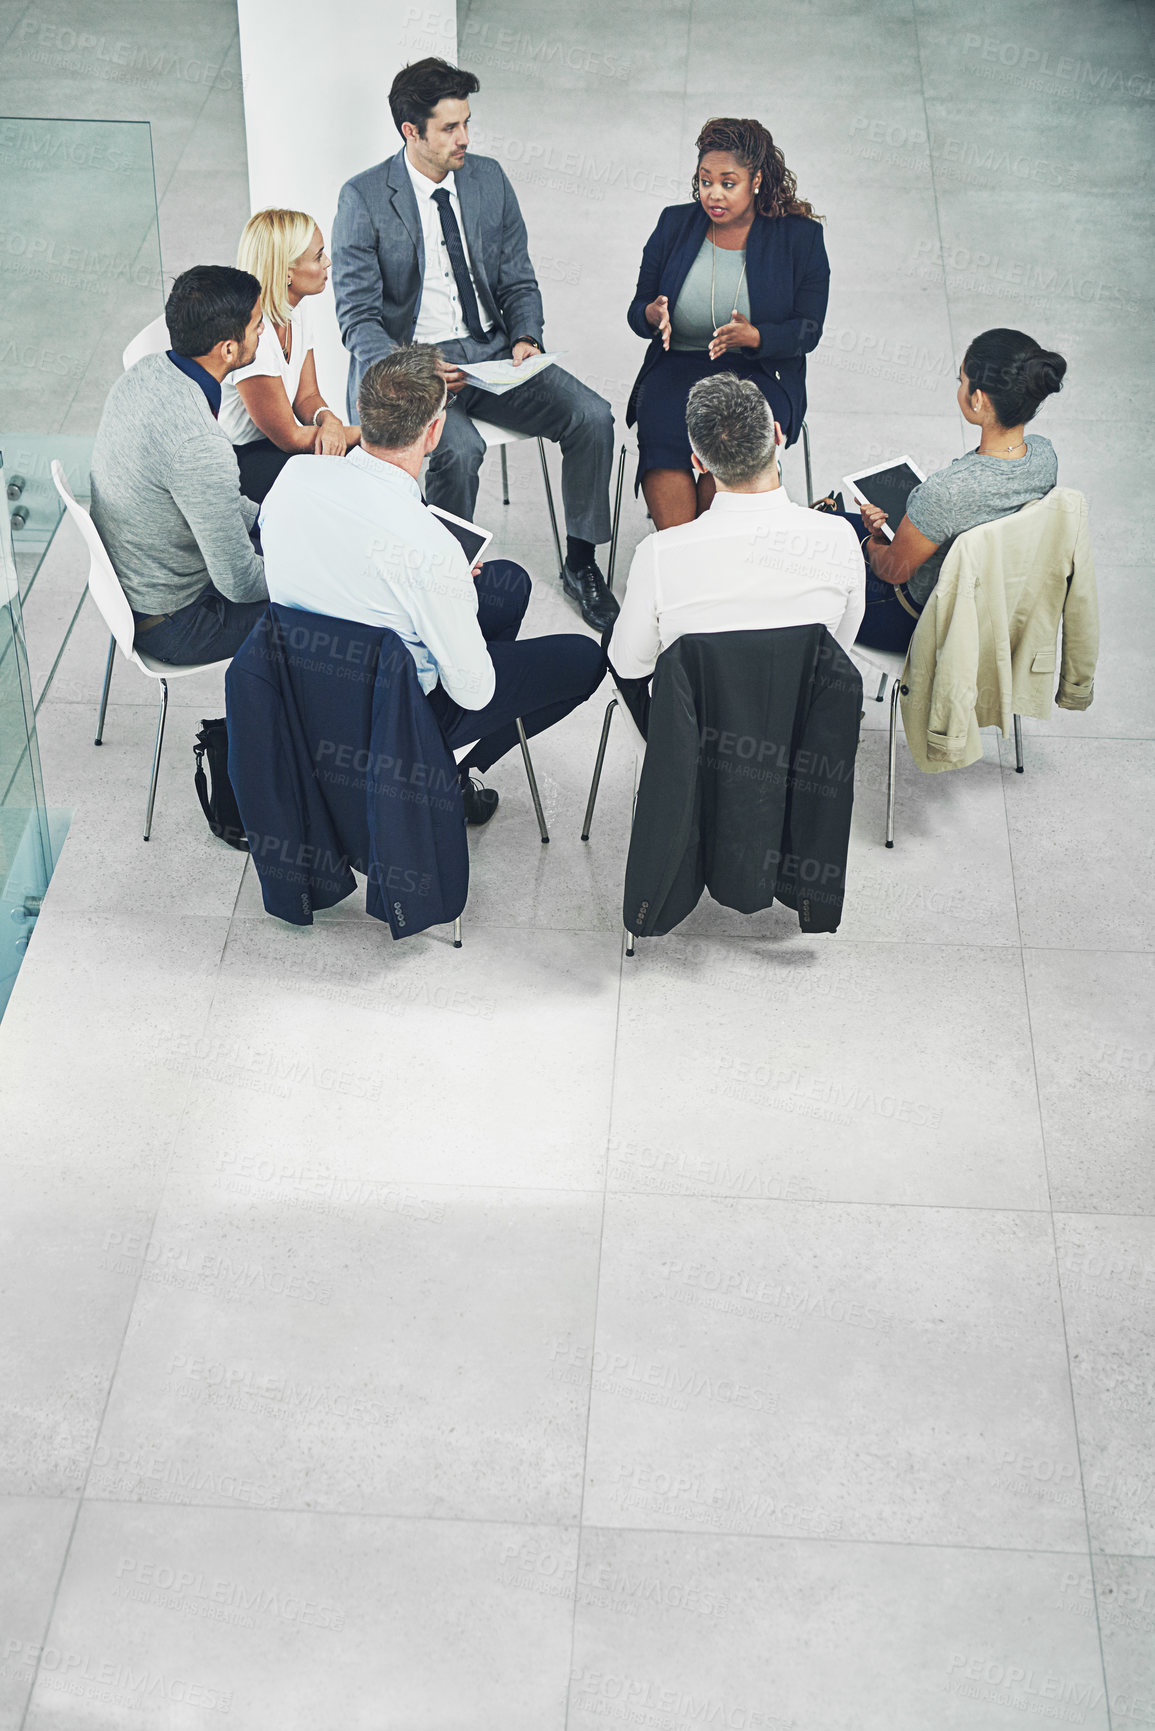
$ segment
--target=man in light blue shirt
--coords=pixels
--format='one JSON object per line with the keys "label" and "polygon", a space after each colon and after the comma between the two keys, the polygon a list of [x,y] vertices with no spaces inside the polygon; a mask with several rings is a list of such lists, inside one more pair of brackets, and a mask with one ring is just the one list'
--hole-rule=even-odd
{"label": "man in light blue shirt", "polygon": [[477,742],[459,767],[467,821],[484,824],[496,808],[498,795],[471,782],[469,770],[483,772],[517,743],[516,719],[520,718],[529,737],[561,719],[596,690],[606,667],[599,644],[583,634],[561,634],[516,642],[531,590],[527,573],[511,561],[492,561],[471,570],[459,542],[424,504],[417,479],[422,461],[437,446],[445,424],[447,396],[436,346],[415,344],[398,347],[368,369],[359,388],[362,446],[342,459],[289,460],[262,506],[260,522],[266,581],[272,602],[391,629],[406,643],[450,750]]}

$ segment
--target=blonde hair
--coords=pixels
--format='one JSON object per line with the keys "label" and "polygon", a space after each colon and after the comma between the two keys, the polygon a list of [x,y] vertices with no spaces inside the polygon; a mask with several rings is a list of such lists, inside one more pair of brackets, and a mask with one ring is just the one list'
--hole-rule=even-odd
{"label": "blonde hair", "polygon": [[275,324],[287,324],[290,308],[288,297],[288,275],[290,267],[304,252],[310,243],[317,225],[313,217],[301,211],[273,208],[255,213],[246,224],[238,245],[237,266],[255,276],[260,284],[263,315]]}

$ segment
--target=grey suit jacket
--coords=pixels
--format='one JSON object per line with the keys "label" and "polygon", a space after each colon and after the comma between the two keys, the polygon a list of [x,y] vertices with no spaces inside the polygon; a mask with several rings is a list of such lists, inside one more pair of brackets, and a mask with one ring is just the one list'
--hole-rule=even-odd
{"label": "grey suit jacket", "polygon": [[[356,395],[366,368],[398,345],[412,341],[420,305],[425,269],[425,251],[419,211],[402,152],[348,180],[341,190],[332,235],[333,282],[341,337],[351,358],[347,393],[350,422],[356,423]],[[465,234],[478,291],[490,316],[497,321],[510,341],[525,336],[540,342],[543,334],[543,302],[528,254],[526,230],[513,188],[498,161],[469,154],[455,178]]]}

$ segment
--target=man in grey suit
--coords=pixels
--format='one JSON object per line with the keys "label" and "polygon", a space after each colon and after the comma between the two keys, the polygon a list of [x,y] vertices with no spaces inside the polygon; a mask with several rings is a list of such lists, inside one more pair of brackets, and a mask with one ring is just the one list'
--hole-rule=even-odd
{"label": "man in grey suit", "polygon": [[513,189],[498,161],[468,154],[469,96],[480,88],[477,77],[433,56],[402,69],[389,91],[391,113],[405,144],[397,156],[351,178],[341,190],[332,236],[333,280],[342,339],[351,357],[347,401],[354,406],[365,370],[397,346],[420,341],[438,346],[451,403],[441,443],[428,461],[427,500],[472,521],[485,445],[469,417],[560,443],[567,550],[559,580],[589,626],[600,633],[613,623],[619,608],[596,563],[596,546],[610,537],[609,485],[613,445],[613,418],[609,403],[555,364],[502,396],[469,385],[456,362],[510,358],[519,363],[542,347],[544,306],[528,253],[526,230]]}

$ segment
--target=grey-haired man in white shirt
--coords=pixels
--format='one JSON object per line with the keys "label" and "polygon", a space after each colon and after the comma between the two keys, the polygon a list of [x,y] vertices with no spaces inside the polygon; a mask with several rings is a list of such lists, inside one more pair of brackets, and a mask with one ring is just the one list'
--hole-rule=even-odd
{"label": "grey-haired man in white shirt", "polygon": [[[694,521],[657,532],[640,542],[631,566],[626,595],[609,643],[610,668],[625,683],[648,680],[662,651],[686,634],[756,630],[819,623],[825,625],[845,650],[852,645],[865,608],[865,566],[857,538],[847,521],[791,503],[782,484],[776,455],[783,436],[755,382],[726,372],[698,381],[689,394],[686,417],[695,470],[713,475],[718,489],[710,508]],[[629,707],[641,721],[645,707],[632,701]]]}

